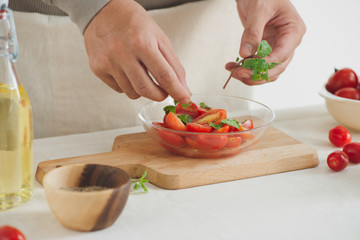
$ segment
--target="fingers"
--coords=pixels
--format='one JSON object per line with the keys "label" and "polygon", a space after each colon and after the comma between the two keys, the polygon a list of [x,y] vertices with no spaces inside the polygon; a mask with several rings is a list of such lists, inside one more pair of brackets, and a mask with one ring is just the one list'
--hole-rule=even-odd
{"label": "fingers", "polygon": [[[161,101],[165,99],[168,95],[165,91],[154,82],[148,74],[147,71],[139,61],[134,59],[128,62],[124,67],[124,71],[127,76],[119,76],[118,83],[124,85],[128,87],[127,89],[130,94],[132,90],[136,95],[142,96],[155,101]],[[127,90],[123,89],[126,94]],[[131,98],[130,95],[127,96]]]}
{"label": "fingers", "polygon": [[[172,68],[172,67],[157,48],[155,51],[150,49],[151,50],[143,55],[143,62],[155,79],[161,88],[166,89],[166,91],[171,97],[180,102],[187,103],[190,99],[190,93],[186,86],[183,85],[185,80],[182,75],[181,70],[177,75],[174,70],[180,67],[174,61],[172,58],[172,62],[174,66],[175,64],[175,69]],[[178,78],[178,74],[182,77]],[[184,80],[179,80],[182,78]]]}
{"label": "fingers", "polygon": [[[246,10],[250,13],[252,12],[256,12],[259,14],[248,14],[246,18],[243,22],[244,27],[244,31],[242,37],[240,47],[240,51],[239,53],[242,58],[255,54],[256,51],[259,44],[262,39],[265,26],[269,18],[268,15],[270,14],[265,6],[259,6],[262,2],[257,2],[253,5],[250,4]],[[241,9],[239,9],[240,13]],[[239,4],[238,7],[240,8]]]}

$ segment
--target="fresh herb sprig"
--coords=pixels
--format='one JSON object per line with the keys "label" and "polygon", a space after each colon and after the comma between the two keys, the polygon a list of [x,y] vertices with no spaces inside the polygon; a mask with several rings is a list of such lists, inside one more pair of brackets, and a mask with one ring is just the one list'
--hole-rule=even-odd
{"label": "fresh herb sprig", "polygon": [[144,186],[146,185],[144,184],[149,182],[147,178],[146,180],[145,178],[147,174],[147,170],[146,170],[141,177],[142,178],[136,179],[131,179],[131,183],[134,183],[134,187],[132,188],[135,190],[137,190],[141,187],[142,188],[144,192],[148,192],[148,190],[146,186]]}
{"label": "fresh herb sprig", "polygon": [[253,81],[263,80],[268,81],[268,70],[271,69],[280,64],[281,63],[275,63],[269,62],[268,64],[264,58],[269,55],[272,51],[272,49],[266,40],[262,40],[260,43],[256,52],[254,55],[251,55],[240,60],[239,57],[236,60],[236,65],[231,71],[230,75],[222,89],[225,89],[232,76],[234,72],[238,67],[242,67],[247,69],[251,69],[253,73],[252,74],[251,76]]}

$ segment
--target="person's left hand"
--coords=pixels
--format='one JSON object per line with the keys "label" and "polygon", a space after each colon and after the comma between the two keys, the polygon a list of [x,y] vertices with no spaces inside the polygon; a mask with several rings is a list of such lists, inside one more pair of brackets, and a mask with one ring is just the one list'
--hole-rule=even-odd
{"label": "person's left hand", "polygon": [[[239,55],[244,58],[255,53],[261,40],[266,40],[273,49],[272,53],[264,59],[268,62],[278,62],[282,63],[269,71],[269,81],[261,80],[257,81],[253,81],[251,77],[252,71],[244,68],[238,68],[233,72],[232,76],[247,85],[257,85],[275,81],[286,68],[293,56],[296,48],[300,43],[305,32],[306,28],[304,23],[294,7],[289,0],[237,0],[237,6],[240,18],[244,27],[244,31],[242,36]],[[226,64],[225,68],[230,71],[237,65],[234,61]]]}

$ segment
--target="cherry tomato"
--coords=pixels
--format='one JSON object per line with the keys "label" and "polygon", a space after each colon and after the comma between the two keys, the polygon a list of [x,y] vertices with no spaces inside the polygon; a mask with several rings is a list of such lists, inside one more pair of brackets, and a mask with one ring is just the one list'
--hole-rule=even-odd
{"label": "cherry tomato", "polygon": [[349,159],[350,162],[355,163],[360,163],[360,143],[358,142],[354,142],[352,143],[347,144],[343,147],[343,151],[348,155]]}
{"label": "cherry tomato", "polygon": [[220,120],[226,119],[226,111],[223,109],[213,109],[201,115],[197,118],[193,120],[193,123],[209,123],[211,122],[215,124],[218,124],[222,121]]}
{"label": "cherry tomato", "polygon": [[253,129],[254,125],[253,127],[253,121],[250,119],[247,120],[241,124],[244,128],[249,129]]}
{"label": "cherry tomato", "polygon": [[225,133],[229,132],[230,128],[230,126],[228,125],[224,125],[224,126],[218,129],[213,130],[212,133]]}
{"label": "cherry tomato", "polygon": [[188,131],[193,132],[204,132],[208,133],[212,131],[212,127],[211,127],[207,124],[191,123],[187,123],[186,126],[188,130]]}
{"label": "cherry tomato", "polygon": [[210,108],[198,107],[198,114],[199,116],[213,109]]}
{"label": "cherry tomato", "polygon": [[[159,136],[163,141],[171,145],[176,146],[181,146],[185,144],[185,141],[183,137],[171,132],[165,130],[157,129],[156,129]],[[154,122],[151,124],[157,125],[162,127],[166,127],[167,126],[163,123],[159,122]]]}
{"label": "cherry tomato", "polygon": [[349,162],[349,159],[346,153],[340,150],[336,150],[328,155],[327,159],[327,163],[330,169],[334,170],[335,171],[340,171],[346,168]]}
{"label": "cherry tomato", "polygon": [[328,80],[328,81],[325,86],[327,90],[331,93],[335,94],[336,91],[342,88],[347,87],[351,87],[356,88],[358,84],[358,78],[356,74],[352,69],[348,68],[344,68],[344,69],[339,70],[332,74]]}
{"label": "cherry tomato", "polygon": [[167,115],[166,120],[166,126],[171,129],[181,131],[185,131],[187,130],[186,126],[173,112],[169,112]]}
{"label": "cherry tomato", "polygon": [[10,226],[1,226],[0,229],[0,240],[26,240],[26,239],[22,232],[17,229],[17,228]]}
{"label": "cherry tomato", "polygon": [[341,126],[336,126],[329,131],[329,139],[332,144],[338,147],[342,147],[346,144],[351,142],[351,135],[350,133],[345,127]]}
{"label": "cherry tomato", "polygon": [[231,137],[230,138],[229,136],[228,141],[225,147],[232,148],[238,147],[241,143],[242,142],[242,138],[241,137],[233,136]]}
{"label": "cherry tomato", "polygon": [[346,88],[342,88],[336,91],[335,94],[337,96],[347,98],[356,100],[360,100],[360,91],[355,88],[349,87],[344,87]]}
{"label": "cherry tomato", "polygon": [[206,149],[217,150],[225,146],[226,145],[228,141],[228,137],[226,136],[221,135],[219,136],[215,134],[213,135],[200,135],[197,137],[197,141],[200,147]]}
{"label": "cherry tomato", "polygon": [[178,103],[176,107],[176,114],[187,114],[193,118],[197,118],[199,115],[198,111],[198,107],[195,103],[191,102],[188,104],[184,104]]}
{"label": "cherry tomato", "polygon": [[196,149],[201,149],[201,148],[197,141],[197,137],[195,136],[193,137],[185,137],[185,140],[188,145]]}

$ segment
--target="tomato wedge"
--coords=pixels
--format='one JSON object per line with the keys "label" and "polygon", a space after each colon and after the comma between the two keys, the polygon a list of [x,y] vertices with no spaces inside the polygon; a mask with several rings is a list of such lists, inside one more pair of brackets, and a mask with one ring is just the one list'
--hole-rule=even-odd
{"label": "tomato wedge", "polygon": [[218,129],[216,129],[213,131],[211,132],[214,133],[225,133],[229,132],[230,128],[230,126],[228,125],[224,125],[224,126]]}
{"label": "tomato wedge", "polygon": [[198,107],[198,114],[199,116],[213,109],[210,108]]}
{"label": "tomato wedge", "polygon": [[227,141],[226,147],[231,148],[233,148],[238,147],[241,143],[242,142],[242,138],[241,137],[233,136],[228,138],[228,143]]}
{"label": "tomato wedge", "polygon": [[241,124],[241,125],[247,129],[252,129],[254,127],[252,119],[249,119],[247,120]]}
{"label": "tomato wedge", "polygon": [[187,130],[186,126],[174,113],[170,111],[167,115],[166,118],[166,126],[171,129],[181,131],[185,131]]}
{"label": "tomato wedge", "polygon": [[199,135],[197,139],[197,141],[200,147],[202,148],[214,150],[217,150],[223,147],[227,144],[228,140],[228,138],[227,136],[219,135],[221,136],[213,135]]}
{"label": "tomato wedge", "polygon": [[193,132],[201,132],[210,133],[212,131],[212,127],[210,127],[210,126],[206,124],[192,123],[187,123],[186,126],[188,130],[188,131]]}
{"label": "tomato wedge", "polygon": [[222,121],[220,120],[226,119],[226,111],[223,109],[213,109],[201,115],[195,119],[194,118],[193,123],[201,123],[199,124],[209,123],[211,122],[215,124],[218,124]]}
{"label": "tomato wedge", "polygon": [[197,118],[199,115],[198,111],[198,107],[195,103],[191,102],[188,104],[184,104],[178,103],[176,107],[176,114],[187,114],[193,118]]}

